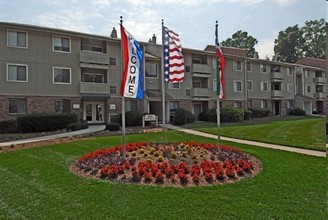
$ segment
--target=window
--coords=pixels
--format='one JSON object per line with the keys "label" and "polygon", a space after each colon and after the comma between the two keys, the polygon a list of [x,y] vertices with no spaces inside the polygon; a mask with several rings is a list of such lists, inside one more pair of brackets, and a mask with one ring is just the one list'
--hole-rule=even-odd
{"label": "window", "polygon": [[247,87],[248,91],[253,91],[253,81],[249,80],[247,82]]}
{"label": "window", "polygon": [[59,100],[55,101],[55,112],[58,113],[70,113],[71,107],[70,100],[68,99],[62,99],[64,100]]}
{"label": "window", "polygon": [[89,73],[83,73],[83,82],[96,83],[104,83],[104,76],[103,74]]}
{"label": "window", "polygon": [[240,61],[233,61],[233,70],[236,71],[241,71],[242,69],[242,62]]}
{"label": "window", "polygon": [[317,86],[316,87],[316,92],[318,93],[322,93],[323,91],[323,86],[321,85]]}
{"label": "window", "polygon": [[305,76],[309,78],[311,77],[311,74],[309,70],[305,70]]}
{"label": "window", "polygon": [[217,80],[215,79],[213,79],[213,91],[217,91]]}
{"label": "window", "polygon": [[192,67],[189,66],[185,66],[185,72],[187,72],[185,73],[190,72],[190,68]]}
{"label": "window", "polygon": [[81,50],[84,51],[90,51],[94,52],[105,53],[105,48],[101,46],[89,44],[83,43],[81,45]]}
{"label": "window", "polygon": [[27,113],[27,104],[26,99],[9,99],[9,114],[23,114]]}
{"label": "window", "polygon": [[311,93],[311,85],[306,85],[306,91],[307,93]]}
{"label": "window", "polygon": [[287,68],[287,75],[289,76],[293,76],[293,69],[288,67]]}
{"label": "window", "polygon": [[179,107],[179,102],[177,101],[171,101],[169,104],[170,109],[170,113],[175,113],[176,111]]}
{"label": "window", "polygon": [[186,96],[191,96],[191,90],[189,89],[187,90],[186,91]]}
{"label": "window", "polygon": [[7,64],[7,81],[25,82],[29,81],[28,80],[28,69],[27,65],[17,64]]}
{"label": "window", "polygon": [[287,83],[287,92],[289,93],[293,93],[293,83]]}
{"label": "window", "polygon": [[242,92],[242,82],[240,81],[234,81],[234,92]]}
{"label": "window", "polygon": [[115,86],[110,86],[110,94],[117,94],[117,87]]}
{"label": "window", "polygon": [[320,71],[316,70],[315,73],[315,77],[324,77],[323,71]]}
{"label": "window", "polygon": [[272,65],[271,69],[272,67],[271,72],[280,72],[280,65]]}
{"label": "window", "polygon": [[287,107],[288,109],[293,108],[293,102],[290,100],[288,100],[287,103]]}
{"label": "window", "polygon": [[27,32],[12,31],[8,31],[7,34],[7,46],[12,47],[16,47],[27,48]]}
{"label": "window", "polygon": [[116,58],[109,58],[109,65],[112,66],[116,66]]}
{"label": "window", "polygon": [[267,65],[265,64],[260,64],[260,72],[265,73],[267,72]]}
{"label": "window", "polygon": [[180,83],[169,83],[169,89],[180,89]]}
{"label": "window", "polygon": [[246,62],[246,68],[247,72],[251,72],[252,70],[252,64],[250,62]]}
{"label": "window", "polygon": [[261,100],[260,105],[261,103],[261,108],[263,109],[267,109],[267,100]]}
{"label": "window", "polygon": [[54,67],[53,70],[53,83],[57,83],[59,84],[63,83],[64,84],[70,84],[71,82],[71,70],[68,68],[62,68]]}
{"label": "window", "polygon": [[129,101],[126,101],[125,106],[126,104],[126,111],[137,111],[137,101],[131,101],[133,100]]}
{"label": "window", "polygon": [[268,91],[268,82],[264,81],[262,81],[261,84],[261,91]]}
{"label": "window", "polygon": [[252,107],[253,105],[252,100],[248,100],[247,103],[248,103],[248,107]]}
{"label": "window", "polygon": [[157,63],[152,63],[146,62],[145,67],[145,76],[148,77],[157,77]]}
{"label": "window", "polygon": [[242,108],[242,103],[240,102],[234,102],[234,108]]}
{"label": "window", "polygon": [[201,88],[201,81],[192,81],[192,87],[195,88]]}
{"label": "window", "polygon": [[63,52],[70,52],[70,38],[66,37],[53,37],[53,49],[54,51]]}

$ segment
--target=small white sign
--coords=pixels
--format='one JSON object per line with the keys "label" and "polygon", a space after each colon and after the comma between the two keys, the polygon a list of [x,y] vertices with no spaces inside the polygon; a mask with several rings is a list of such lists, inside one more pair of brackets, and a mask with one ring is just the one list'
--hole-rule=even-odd
{"label": "small white sign", "polygon": [[80,104],[73,104],[73,109],[80,109]]}
{"label": "small white sign", "polygon": [[145,115],[144,118],[145,121],[156,121],[156,116],[153,114],[148,114],[150,115]]}
{"label": "small white sign", "polygon": [[110,104],[110,108],[111,110],[115,110],[116,109],[116,105],[114,104]]}

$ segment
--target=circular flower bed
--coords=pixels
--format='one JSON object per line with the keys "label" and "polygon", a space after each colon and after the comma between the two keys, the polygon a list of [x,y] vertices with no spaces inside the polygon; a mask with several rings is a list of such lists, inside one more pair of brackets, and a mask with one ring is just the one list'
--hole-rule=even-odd
{"label": "circular flower bed", "polygon": [[190,186],[220,184],[229,183],[237,181],[244,178],[249,178],[260,172],[261,168],[259,160],[245,153],[240,149],[227,146],[222,146],[219,148],[216,144],[208,143],[200,143],[192,142],[160,144],[143,142],[141,143],[132,143],[126,145],[126,155],[125,159],[121,156],[122,147],[118,146],[111,148],[98,150],[87,154],[83,156],[72,166],[72,170],[77,173],[88,177],[99,178],[115,182],[170,186]]}

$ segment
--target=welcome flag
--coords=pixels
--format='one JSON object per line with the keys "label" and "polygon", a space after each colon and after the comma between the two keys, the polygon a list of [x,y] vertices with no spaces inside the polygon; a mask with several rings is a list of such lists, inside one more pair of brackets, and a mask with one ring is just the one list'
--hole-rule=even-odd
{"label": "welcome flag", "polygon": [[123,74],[120,91],[120,95],[126,97],[131,98],[144,99],[143,82],[143,73],[142,69],[143,59],[143,52],[139,44],[131,34],[121,25],[121,38],[123,58]]}
{"label": "welcome flag", "polygon": [[225,60],[219,43],[218,38],[218,24],[216,24],[215,35],[216,57],[217,55],[217,94],[221,99],[225,99],[224,84],[224,76]]}
{"label": "welcome flag", "polygon": [[183,82],[184,78],[184,59],[182,54],[182,50],[181,43],[179,37],[179,35],[166,27],[163,26],[163,45],[164,67],[164,78],[165,82],[172,83],[179,83]]}

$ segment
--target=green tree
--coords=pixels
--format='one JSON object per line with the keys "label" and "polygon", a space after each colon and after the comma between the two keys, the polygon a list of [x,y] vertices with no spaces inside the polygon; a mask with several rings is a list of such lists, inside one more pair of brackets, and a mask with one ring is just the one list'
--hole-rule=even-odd
{"label": "green tree", "polygon": [[254,46],[258,43],[257,39],[252,36],[248,35],[248,33],[244,31],[240,30],[238,31],[232,35],[232,38],[229,38],[222,42],[221,43],[222,46],[234,47],[239,48],[247,49],[247,54],[249,57],[253,57],[256,52]]}
{"label": "green tree", "polygon": [[319,20],[313,20],[305,22],[305,26],[301,27],[296,26],[290,27],[283,31],[280,31],[278,37],[274,42],[274,52],[276,57],[278,61],[289,62],[295,63],[299,58],[306,56],[307,57],[320,58],[325,59],[326,55],[326,50],[325,52],[326,44],[326,37],[325,26],[326,24],[324,18]]}
{"label": "green tree", "polygon": [[275,39],[274,44],[274,52],[276,57],[278,61],[294,63],[295,62],[301,57],[302,57],[304,43],[305,41],[303,37],[302,29],[299,28],[298,25],[296,25],[292,27],[288,27],[285,31],[280,31],[277,39]]}
{"label": "green tree", "polygon": [[305,42],[303,49],[304,52],[306,57],[310,57],[319,58],[325,59],[326,57],[326,34],[325,27],[326,23],[324,19],[319,19],[321,20],[316,20],[306,21],[304,27],[302,27],[303,35]]}

